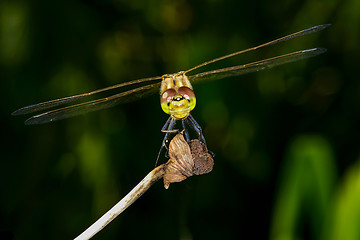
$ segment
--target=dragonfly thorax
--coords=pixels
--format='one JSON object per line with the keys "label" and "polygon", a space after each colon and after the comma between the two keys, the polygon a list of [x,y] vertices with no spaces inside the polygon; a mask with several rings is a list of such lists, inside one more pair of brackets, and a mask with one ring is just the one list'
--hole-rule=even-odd
{"label": "dragonfly thorax", "polygon": [[161,106],[164,112],[176,119],[183,119],[187,117],[194,108],[196,104],[196,99],[190,82],[184,73],[185,72],[180,72],[176,74],[164,75],[161,85],[160,92],[160,96]]}

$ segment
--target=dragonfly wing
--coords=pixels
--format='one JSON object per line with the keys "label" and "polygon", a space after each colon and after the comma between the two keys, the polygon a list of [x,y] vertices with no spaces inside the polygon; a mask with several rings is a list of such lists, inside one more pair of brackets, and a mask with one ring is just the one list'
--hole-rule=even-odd
{"label": "dragonfly wing", "polygon": [[236,52],[217,58],[211,60],[198,65],[184,72],[186,73],[190,72],[194,70],[213,63],[219,61],[232,57],[248,52],[256,50],[265,47],[280,43],[295,38],[320,31],[332,25],[330,24],[325,24],[316,26],[303,30],[297,32],[274,40],[260,45],[243,50]]}
{"label": "dragonfly wing", "polygon": [[311,49],[303,50],[263,60],[247,64],[236,66],[220,69],[214,70],[193,75],[188,77],[192,83],[200,83],[200,82],[212,80],[241,75],[253,72],[255,72],[267,69],[284,64],[316,56],[327,51],[323,48],[313,48]]}
{"label": "dragonfly wing", "polygon": [[107,97],[78,104],[70,106],[57,109],[40,114],[34,116],[26,120],[25,123],[26,125],[41,124],[55,121],[79,115],[86,113],[108,108],[119,104],[133,101],[139,98],[151,95],[159,91],[160,83],[153,83],[155,84],[148,85],[117,94]]}
{"label": "dragonfly wing", "polygon": [[19,109],[13,112],[12,115],[20,115],[27,114],[52,108],[64,105],[71,102],[99,93],[104,92],[111,90],[118,89],[123,87],[132,85],[148,83],[154,81],[160,81],[162,77],[153,77],[149,78],[145,78],[127,82],[104,88],[100,89],[90,92],[76,95],[62,98],[48,101],[46,102],[36,104],[27,106]]}

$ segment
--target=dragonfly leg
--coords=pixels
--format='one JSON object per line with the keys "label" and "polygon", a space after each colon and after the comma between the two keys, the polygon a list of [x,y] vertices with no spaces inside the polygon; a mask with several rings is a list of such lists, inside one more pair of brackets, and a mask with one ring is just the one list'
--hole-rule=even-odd
{"label": "dragonfly leg", "polygon": [[168,127],[172,119],[172,117],[169,117],[163,126],[161,130],[162,132],[166,130],[167,130]]}
{"label": "dragonfly leg", "polygon": [[[161,153],[165,147],[166,149],[167,147],[167,145],[170,139],[170,134],[178,132],[178,130],[173,128],[176,122],[176,119],[171,117],[170,116],[162,128],[161,131],[166,133],[164,137],[162,142],[161,147],[158,154],[155,166],[156,166]],[[165,156],[168,157],[167,155]],[[165,153],[167,154],[167,152]]]}
{"label": "dragonfly leg", "polygon": [[[200,126],[192,116],[191,113],[188,117],[188,118],[185,119],[188,124],[196,131],[199,136],[199,140],[200,138],[202,142],[206,147],[206,143],[204,135],[202,134],[202,130]],[[208,150],[208,152],[214,159],[215,155],[212,151]]]}
{"label": "dragonfly leg", "polygon": [[204,137],[202,133],[202,130],[200,126],[196,121],[190,113],[189,115],[186,119],[186,121],[196,132],[199,136],[199,140],[200,138],[202,142],[206,145],[206,142]]}
{"label": "dragonfly leg", "polygon": [[166,133],[163,140],[162,144],[162,148],[168,142],[170,134],[172,133],[176,133],[179,131],[176,129],[174,129],[174,126],[176,122],[176,119],[170,116],[164,125],[161,130],[162,132]]}
{"label": "dragonfly leg", "polygon": [[185,123],[185,121],[187,120],[183,119],[181,120],[184,131],[185,139],[188,143],[190,140],[190,138],[188,130]]}

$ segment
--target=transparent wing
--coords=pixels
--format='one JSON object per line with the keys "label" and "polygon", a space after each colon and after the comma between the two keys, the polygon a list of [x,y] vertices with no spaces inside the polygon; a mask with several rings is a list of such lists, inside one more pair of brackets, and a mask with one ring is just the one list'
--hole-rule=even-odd
{"label": "transparent wing", "polygon": [[[101,89],[86,93],[53,100],[24,107],[12,113],[12,115],[18,115],[32,113],[58,107],[77,100],[99,93],[117,89],[123,87],[130,86],[134,89],[126,91],[107,97],[49,111],[34,116],[26,120],[25,124],[38,124],[50,122],[102,109],[114,106],[118,104],[127,102],[155,93],[160,85],[161,77],[152,77],[128,82]],[[318,55],[327,50],[320,48],[313,48],[279,56],[247,64],[210,71],[193,75],[189,77],[191,82],[196,83],[213,79],[219,79],[227,77],[239,75],[262,70],[283,64]],[[212,63],[244,53],[275,44],[308,34],[317,32],[331,25],[325,24],[306,29],[266,43],[250,48],[220,57],[203,63],[184,72],[187,73]],[[138,84],[143,86],[135,86]]]}
{"label": "transparent wing", "polygon": [[[62,98],[53,100],[24,107],[13,112],[12,115],[21,115],[31,113],[48,109],[60,106],[95,94],[121,88],[123,87],[145,83],[149,83],[155,81],[160,81],[162,77],[153,77],[149,78],[145,78],[127,82],[104,88],[100,89],[90,92],[76,95]],[[112,99],[116,101],[116,98]]]}
{"label": "transparent wing", "polygon": [[253,72],[255,72],[267,69],[284,64],[296,61],[307,58],[313,57],[323,53],[327,50],[323,48],[313,48],[311,49],[303,50],[270,58],[263,60],[247,64],[241,65],[220,69],[210,71],[197,74],[191,76],[187,76],[192,83],[199,83],[212,80],[241,75]]}
{"label": "transparent wing", "polygon": [[310,34],[320,31],[332,25],[330,24],[325,24],[321,25],[315,26],[297,32],[268,42],[254,47],[249,48],[236,52],[220,57],[211,60],[206,62],[204,62],[192,68],[191,68],[184,72],[186,73],[190,72],[194,70],[213,63],[219,61],[236,56],[241,54],[259,49],[265,47],[280,43],[291,39]]}
{"label": "transparent wing", "polygon": [[137,88],[107,97],[78,104],[70,106],[57,109],[40,114],[34,116],[26,120],[25,123],[26,125],[41,124],[59,120],[79,115],[90,112],[96,111],[102,109],[108,108],[114,106],[118,104],[130,102],[142,97],[148,96],[155,93],[159,91],[160,82],[156,83]]}

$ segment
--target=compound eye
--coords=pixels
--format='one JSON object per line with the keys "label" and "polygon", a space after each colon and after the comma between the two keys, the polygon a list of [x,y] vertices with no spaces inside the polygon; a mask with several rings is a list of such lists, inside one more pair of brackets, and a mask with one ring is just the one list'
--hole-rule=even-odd
{"label": "compound eye", "polygon": [[178,93],[184,97],[185,99],[189,100],[195,98],[195,95],[192,89],[182,86],[184,87],[180,87],[178,90]]}
{"label": "compound eye", "polygon": [[189,101],[190,111],[194,109],[196,104],[196,98],[194,93],[192,89],[183,86],[178,89],[178,93],[182,96]]}
{"label": "compound eye", "polygon": [[166,103],[167,103],[171,102],[176,94],[176,91],[173,89],[166,89],[168,90],[164,91],[161,97],[161,104]]}
{"label": "compound eye", "polygon": [[164,112],[168,114],[170,113],[170,109],[169,107],[170,103],[173,99],[176,94],[177,94],[175,90],[173,89],[168,89],[162,93],[160,100],[161,106]]}

